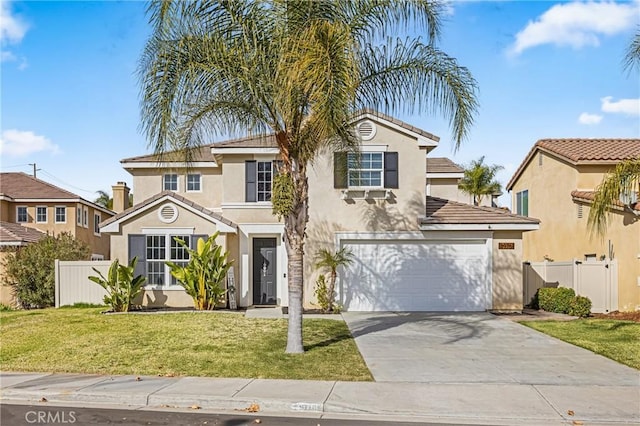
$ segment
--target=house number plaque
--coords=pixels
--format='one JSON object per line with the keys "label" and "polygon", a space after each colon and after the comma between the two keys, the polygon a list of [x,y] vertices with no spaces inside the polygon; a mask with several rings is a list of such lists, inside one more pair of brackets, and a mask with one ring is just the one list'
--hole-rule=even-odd
{"label": "house number plaque", "polygon": [[503,250],[511,250],[515,249],[515,243],[513,242],[499,242],[498,245],[498,249]]}

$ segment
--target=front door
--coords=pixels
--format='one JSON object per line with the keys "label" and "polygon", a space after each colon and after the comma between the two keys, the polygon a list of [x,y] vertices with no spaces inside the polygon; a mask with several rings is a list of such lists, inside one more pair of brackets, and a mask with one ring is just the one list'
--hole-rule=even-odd
{"label": "front door", "polygon": [[253,238],[253,305],[274,305],[277,303],[276,290],[276,238]]}

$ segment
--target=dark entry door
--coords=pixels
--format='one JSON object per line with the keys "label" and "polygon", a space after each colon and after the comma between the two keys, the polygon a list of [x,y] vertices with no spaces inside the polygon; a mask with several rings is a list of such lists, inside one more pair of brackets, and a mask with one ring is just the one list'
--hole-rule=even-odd
{"label": "dark entry door", "polygon": [[277,302],[276,289],[276,238],[253,238],[253,305],[275,305]]}

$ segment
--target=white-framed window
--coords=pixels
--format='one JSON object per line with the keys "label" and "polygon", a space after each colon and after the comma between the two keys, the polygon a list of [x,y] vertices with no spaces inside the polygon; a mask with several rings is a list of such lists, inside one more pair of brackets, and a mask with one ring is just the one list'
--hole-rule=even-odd
{"label": "white-framed window", "polygon": [[189,192],[200,192],[201,190],[201,174],[197,173],[192,173],[194,174],[187,174],[186,179],[186,191]]}
{"label": "white-framed window", "polygon": [[524,190],[516,193],[516,214],[524,216],[528,216],[528,190]]}
{"label": "white-framed window", "polygon": [[94,235],[100,236],[100,229],[99,224],[101,221],[101,215],[98,213],[94,213]]}
{"label": "white-framed window", "polygon": [[66,207],[64,206],[56,206],[55,209],[55,223],[66,223]]}
{"label": "white-framed window", "polygon": [[78,226],[81,226],[82,224],[82,207],[81,205],[77,205],[76,208],[76,222]]}
{"label": "white-framed window", "polygon": [[28,221],[28,214],[27,207],[25,206],[17,206],[16,211],[16,222],[19,223],[27,223]]}
{"label": "white-framed window", "polygon": [[47,207],[45,206],[37,206],[36,209],[36,222],[39,223],[46,223],[47,221]]}
{"label": "white-framed window", "polygon": [[384,156],[383,152],[363,152],[358,155],[355,153],[348,153],[347,157],[348,173],[348,187],[370,187],[379,188],[383,187],[384,160]]}
{"label": "white-framed window", "polygon": [[164,174],[163,177],[163,190],[168,191],[178,191],[178,175],[176,174]]}
{"label": "white-framed window", "polygon": [[273,177],[272,162],[270,161],[257,161],[257,201],[271,201],[272,187],[272,175]]}
{"label": "white-framed window", "polygon": [[147,284],[156,286],[177,285],[177,280],[171,276],[169,267],[164,263],[169,260],[181,265],[186,265],[189,260],[189,254],[187,250],[176,242],[175,237],[185,241],[186,245],[190,246],[191,235],[146,235],[146,268]]}
{"label": "white-framed window", "polygon": [[87,207],[83,207],[83,227],[88,228],[89,226],[89,221],[88,216],[89,218],[89,212]]}

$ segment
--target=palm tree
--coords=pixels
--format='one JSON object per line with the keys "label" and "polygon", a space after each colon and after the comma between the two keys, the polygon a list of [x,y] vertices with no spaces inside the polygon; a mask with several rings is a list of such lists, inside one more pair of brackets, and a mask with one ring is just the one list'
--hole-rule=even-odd
{"label": "palm tree", "polygon": [[113,207],[113,199],[107,192],[102,190],[99,190],[95,192],[99,195],[98,196],[93,202],[104,207],[108,209],[112,209]]}
{"label": "palm tree", "polygon": [[[629,195],[633,192],[637,193],[640,183],[640,159],[629,159],[618,164],[615,169],[606,175],[601,183],[596,189],[594,196],[594,200],[590,210],[587,225],[592,232],[604,237],[609,224],[609,213],[612,206],[617,204],[620,200],[622,195]],[[632,72],[634,68],[640,69],[640,28],[631,41],[625,52],[624,68]]]}
{"label": "palm tree", "polygon": [[[303,353],[302,334],[303,267],[305,232],[308,220],[308,192],[307,169],[321,150],[358,150],[359,142],[350,124],[356,110],[367,107],[391,114],[397,111],[441,112],[450,121],[456,148],[467,135],[477,108],[476,83],[469,71],[434,46],[440,30],[441,3],[434,1],[363,0],[359,1],[255,0],[217,1],[213,0],[181,1],[152,1],[148,10],[153,30],[140,61],[142,127],[157,154],[181,148],[187,161],[191,150],[217,135],[274,134],[283,164],[279,171],[278,188],[272,195],[273,212],[284,219],[284,239],[288,257],[289,324],[286,352]],[[428,40],[385,38],[386,33],[395,35],[406,29],[425,36]]]}
{"label": "palm tree", "polygon": [[496,179],[496,173],[504,168],[499,165],[488,165],[484,164],[484,155],[477,160],[472,161],[470,165],[464,170],[464,176],[459,183],[458,187],[463,192],[473,196],[473,204],[479,207],[485,195],[491,195],[501,193],[501,185]]}
{"label": "palm tree", "polygon": [[319,250],[316,256],[316,262],[315,264],[316,268],[329,269],[329,284],[328,295],[329,305],[327,310],[332,313],[333,309],[333,305],[335,297],[335,284],[337,276],[337,271],[340,266],[348,266],[353,260],[353,254],[348,248],[344,247],[335,252],[324,249]]}

